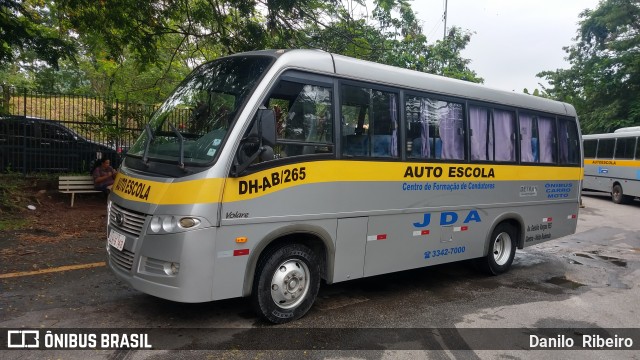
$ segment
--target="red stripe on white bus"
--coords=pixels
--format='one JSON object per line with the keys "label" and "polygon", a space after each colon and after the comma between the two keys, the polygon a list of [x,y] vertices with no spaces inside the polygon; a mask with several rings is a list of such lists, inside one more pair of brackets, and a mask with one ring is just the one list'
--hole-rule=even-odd
{"label": "red stripe on white bus", "polygon": [[376,234],[378,235],[373,235],[367,236],[367,241],[373,241],[382,240],[386,240],[387,238],[387,234]]}

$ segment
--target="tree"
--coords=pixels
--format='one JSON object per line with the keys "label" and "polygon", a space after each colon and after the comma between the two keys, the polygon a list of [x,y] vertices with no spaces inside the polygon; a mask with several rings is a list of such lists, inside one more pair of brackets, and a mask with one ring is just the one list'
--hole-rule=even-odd
{"label": "tree", "polygon": [[[470,33],[453,27],[446,39],[429,44],[408,0],[373,0],[373,9],[368,11],[369,2],[362,0],[65,0],[29,0],[27,1],[50,1],[52,10],[48,13],[63,38],[74,39],[78,72],[69,72],[69,63],[63,62],[63,68],[68,71],[64,77],[39,64],[22,68],[30,71],[36,85],[51,84],[58,80],[71,81],[79,73],[85,81],[75,83],[84,87],[89,86],[97,95],[144,101],[155,101],[167,95],[168,90],[193,67],[203,62],[236,52],[273,48],[317,48],[337,53],[396,66],[478,82],[483,81],[468,66],[469,60],[461,58],[460,53],[470,40]],[[57,88],[71,88],[65,85]]]}
{"label": "tree", "polygon": [[[409,3],[404,0],[375,0],[370,22],[366,17],[358,17],[353,6],[337,7],[327,23],[308,23],[307,37],[301,40],[306,47],[318,48],[328,51],[367,60],[419,71],[441,75],[473,82],[483,82],[483,79],[468,67],[470,60],[461,58],[461,52],[471,40],[471,34],[456,27],[451,28],[447,37],[443,40],[439,40],[430,45]],[[356,4],[363,4],[356,0]]]}
{"label": "tree", "polygon": [[0,68],[7,67],[15,61],[18,54],[22,52],[30,52],[34,59],[44,61],[50,65],[57,68],[59,59],[73,58],[74,47],[72,42],[62,36],[52,14],[55,12],[55,5],[50,0],[0,0]]}
{"label": "tree", "polygon": [[640,125],[640,2],[636,0],[605,0],[594,10],[586,10],[580,14],[581,19],[576,44],[565,48],[571,68],[541,72],[538,76],[546,79],[551,86],[546,93],[553,98],[571,103],[575,106],[582,123],[583,133],[608,132],[626,126]]}

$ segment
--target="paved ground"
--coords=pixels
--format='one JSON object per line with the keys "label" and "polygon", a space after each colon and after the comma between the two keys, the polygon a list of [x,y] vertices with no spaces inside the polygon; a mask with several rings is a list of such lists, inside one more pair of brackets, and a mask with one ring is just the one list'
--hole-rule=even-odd
{"label": "paved ground", "polygon": [[[640,358],[634,351],[528,351],[496,349],[435,351],[423,350],[428,343],[430,348],[464,344],[473,349],[483,348],[482,341],[509,336],[509,331],[464,332],[454,329],[515,328],[514,333],[522,333],[522,328],[555,328],[588,329],[637,328],[640,323],[639,287],[640,271],[640,201],[628,206],[614,204],[605,196],[585,196],[577,233],[518,252],[511,272],[498,277],[484,277],[466,263],[441,266],[364,279],[322,287],[317,303],[303,319],[283,327],[268,326],[256,317],[245,299],[235,299],[203,304],[179,304],[151,297],[130,289],[114,278],[101,263],[105,260],[104,239],[99,236],[62,242],[45,243],[33,249],[38,254],[10,255],[25,260],[9,266],[2,264],[4,278],[0,278],[0,328],[112,328],[177,329],[181,336],[173,336],[164,343],[154,345],[186,349],[225,348],[218,351],[183,350],[178,353],[163,351],[4,351],[1,358],[110,358],[150,359],[165,357],[200,358],[394,358],[571,358],[580,359],[621,358]],[[15,272],[49,269],[72,264],[88,264],[86,268],[16,277]],[[251,344],[253,350],[237,351],[232,346]],[[0,248],[11,249],[10,239],[3,239]],[[207,331],[202,329],[232,328],[221,332]],[[67,249],[69,257],[60,257],[61,249]],[[351,351],[335,350],[336,344]],[[561,335],[556,331],[548,336]]]}

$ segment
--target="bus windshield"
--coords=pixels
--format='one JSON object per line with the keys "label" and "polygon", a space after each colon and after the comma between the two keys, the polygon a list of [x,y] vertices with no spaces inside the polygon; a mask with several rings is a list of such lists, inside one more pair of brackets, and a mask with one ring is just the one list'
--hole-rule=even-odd
{"label": "bus windshield", "polygon": [[245,56],[224,58],[203,65],[194,70],[176,89],[152,116],[148,125],[129,151],[128,155],[142,158],[146,161],[159,161],[190,165],[204,165],[212,162],[237,114],[257,83],[271,63],[272,58],[261,56]]}

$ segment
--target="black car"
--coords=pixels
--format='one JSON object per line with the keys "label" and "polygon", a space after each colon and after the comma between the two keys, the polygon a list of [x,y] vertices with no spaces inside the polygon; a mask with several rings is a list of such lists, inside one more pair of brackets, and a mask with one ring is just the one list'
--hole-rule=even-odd
{"label": "black car", "polygon": [[41,172],[89,172],[97,159],[104,158],[110,159],[113,167],[118,167],[120,160],[120,156],[114,148],[86,139],[70,129],[54,121],[22,116],[0,116],[0,171]]}

